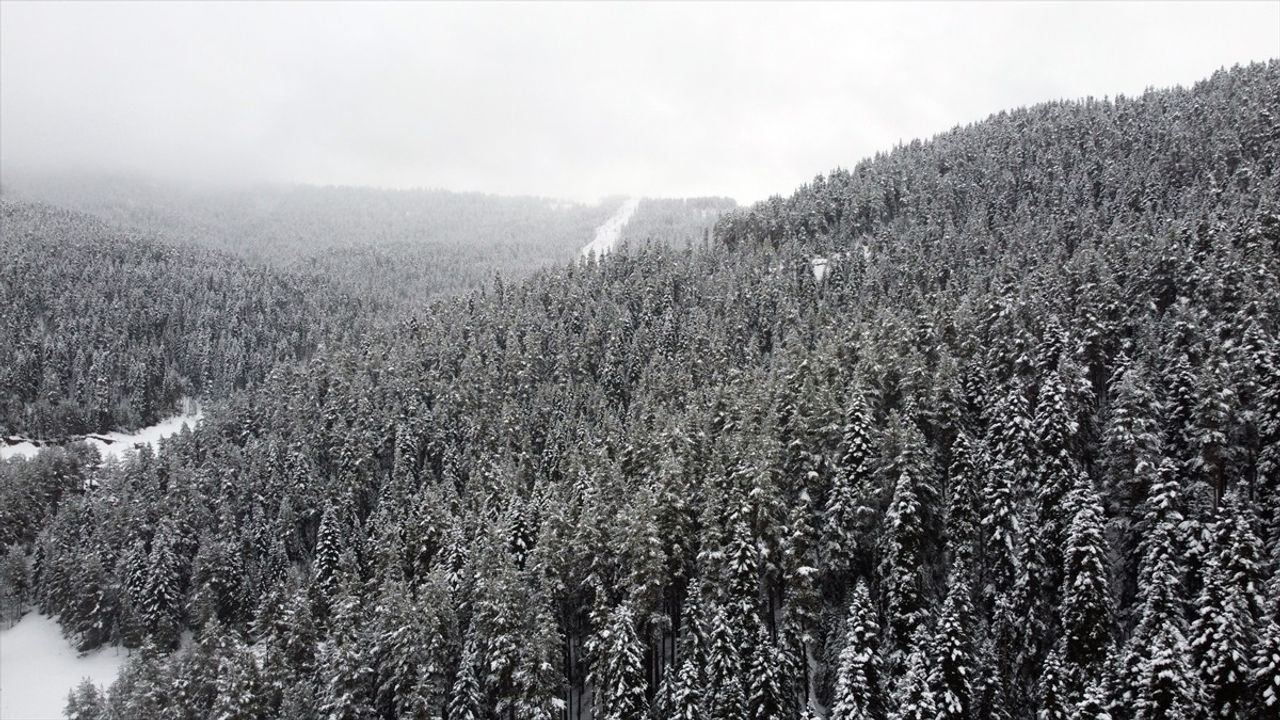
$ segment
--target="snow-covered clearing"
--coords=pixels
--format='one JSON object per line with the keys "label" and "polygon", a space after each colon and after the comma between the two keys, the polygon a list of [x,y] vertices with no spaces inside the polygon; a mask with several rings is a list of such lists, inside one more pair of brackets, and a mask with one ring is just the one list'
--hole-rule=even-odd
{"label": "snow-covered clearing", "polygon": [[582,257],[600,257],[611,251],[617,243],[623,228],[635,212],[640,202],[639,198],[628,198],[621,206],[617,212],[604,223],[597,228],[593,241],[582,248],[581,253]]}
{"label": "snow-covered clearing", "polygon": [[829,269],[830,259],[821,257],[814,257],[811,262],[813,274],[815,278],[818,282],[822,282],[825,278]]}
{"label": "snow-covered clearing", "polygon": [[[104,460],[108,458],[122,459],[125,453],[142,444],[150,445],[154,450],[158,450],[160,440],[180,432],[184,424],[193,428],[197,426],[204,416],[198,405],[193,405],[187,413],[171,417],[151,426],[129,433],[114,432],[102,434],[92,434],[76,439],[84,440],[97,447]],[[0,461],[14,456],[33,457],[43,445],[38,445],[29,440],[23,440],[14,444],[0,443]]]}
{"label": "snow-covered clearing", "polygon": [[95,684],[105,687],[113,683],[129,652],[119,647],[104,647],[83,655],[79,654],[62,635],[56,620],[31,611],[11,628],[0,630],[0,720],[56,720],[61,718],[67,695],[86,676]]}

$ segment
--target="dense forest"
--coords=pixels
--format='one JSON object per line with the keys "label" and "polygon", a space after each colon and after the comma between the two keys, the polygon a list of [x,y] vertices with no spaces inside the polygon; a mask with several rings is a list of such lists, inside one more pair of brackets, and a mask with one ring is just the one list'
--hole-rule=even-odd
{"label": "dense forest", "polygon": [[689,244],[700,244],[709,239],[716,223],[721,217],[737,208],[737,202],[728,198],[706,198],[664,199],[642,198],[635,213],[623,228],[620,237],[620,242],[637,244],[652,241],[667,243],[679,248]]}
{"label": "dense forest", "polygon": [[[44,519],[6,532],[10,559],[0,565],[6,596],[53,614],[82,649],[116,641],[137,651],[109,691],[82,684],[68,702],[70,718],[487,718],[947,720],[1275,718],[1280,701],[1280,62],[1224,70],[1193,87],[1019,109],[898,148],[717,221],[710,245],[634,244],[595,263],[565,265],[432,303],[394,327],[277,368],[257,389],[236,394],[201,426],[121,466],[68,452],[0,465],[0,505]],[[38,474],[74,479],[43,491]]]}
{"label": "dense forest", "polygon": [[533,270],[565,262],[590,240],[596,228],[615,211],[621,200],[614,197],[593,206],[535,197],[514,197],[441,191],[271,185],[234,189],[205,186],[173,186],[115,177],[18,176],[6,178],[4,192],[12,198],[41,201],[90,214],[116,226],[221,249],[289,271],[325,275],[350,293],[408,307],[436,297],[470,291],[499,273],[506,277],[523,277]]}
{"label": "dense forest", "polygon": [[0,435],[29,434],[43,438],[148,425],[173,412],[182,397],[223,396],[262,380],[279,363],[307,358],[324,340],[342,341],[360,325],[358,320],[378,310],[378,303],[344,294],[322,277],[274,271],[218,251],[170,245],[154,237],[115,229],[94,218],[48,205],[2,201],[0,207],[0,308]]}

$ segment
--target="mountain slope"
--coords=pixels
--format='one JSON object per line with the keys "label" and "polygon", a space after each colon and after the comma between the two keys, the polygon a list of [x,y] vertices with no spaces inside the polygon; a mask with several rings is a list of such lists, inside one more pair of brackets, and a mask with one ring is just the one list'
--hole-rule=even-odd
{"label": "mountain slope", "polygon": [[171,245],[139,234],[120,231],[88,216],[43,205],[4,201],[0,221],[0,250],[6,260],[0,272],[0,302],[7,308],[0,330],[0,385],[7,389],[0,401],[0,434],[29,433],[44,437],[149,425],[172,411],[183,396],[221,396],[262,380],[276,363],[307,358],[321,342],[347,334],[377,303],[344,297],[322,279],[272,271],[219,252]]}
{"label": "mountain slope", "polygon": [[[1280,62],[1225,71],[1198,85],[1125,100],[1041,105],[904,147],[719,221],[713,246],[685,253],[653,245],[434,304],[392,331],[279,372],[259,391],[242,394],[158,458],[103,472],[102,489],[66,498],[34,546],[41,565],[33,596],[86,646],[114,640],[173,647],[183,626],[197,628],[197,643],[167,656],[143,653],[112,690],[110,702],[147,719],[157,696],[195,717],[227,709],[280,716],[619,717],[1011,717],[1268,716],[1280,630],[1280,341],[1280,217],[1276,205]],[[833,259],[825,280],[811,272],[814,254]],[[100,587],[112,602],[84,602]]]}

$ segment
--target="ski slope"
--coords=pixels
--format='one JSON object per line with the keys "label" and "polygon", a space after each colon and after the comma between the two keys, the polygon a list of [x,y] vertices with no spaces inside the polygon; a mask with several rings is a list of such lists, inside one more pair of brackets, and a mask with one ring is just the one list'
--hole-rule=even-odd
{"label": "ski slope", "polygon": [[622,230],[638,208],[640,200],[639,198],[630,198],[624,201],[617,212],[597,228],[594,240],[583,247],[580,253],[582,257],[601,257],[609,252],[616,246]]}

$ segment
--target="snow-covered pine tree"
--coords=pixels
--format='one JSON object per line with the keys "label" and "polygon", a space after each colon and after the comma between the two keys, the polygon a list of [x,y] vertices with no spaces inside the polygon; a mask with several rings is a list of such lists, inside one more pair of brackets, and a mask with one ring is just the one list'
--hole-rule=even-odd
{"label": "snow-covered pine tree", "polygon": [[967,579],[969,572],[963,564],[952,566],[946,597],[934,628],[930,653],[930,688],[936,704],[938,720],[965,720],[972,717],[974,704],[972,682],[976,670],[972,636],[975,619],[970,601],[971,591]]}
{"label": "snow-covered pine tree", "polygon": [[895,644],[901,649],[905,649],[916,629],[924,619],[926,611],[924,592],[928,532],[925,504],[930,502],[934,496],[923,439],[911,419],[895,414],[890,419],[885,443],[897,453],[887,461],[886,471],[895,484],[893,497],[885,517],[882,544],[880,575],[886,604],[886,621]]}
{"label": "snow-covered pine tree", "polygon": [[[981,528],[979,491],[980,487],[980,450],[974,447],[974,441],[966,431],[962,430],[957,433],[951,449],[951,461],[946,488],[946,510],[945,523],[948,560],[954,566],[961,566],[971,573],[979,558],[977,552]],[[971,582],[973,578],[965,578],[966,583]]]}
{"label": "snow-covered pine tree", "polygon": [[873,467],[872,419],[860,392],[854,391],[850,395],[843,418],[837,467],[822,515],[822,555],[831,575],[838,577],[851,569],[860,549],[865,550],[865,536],[874,517],[877,500],[875,496],[875,475]]}
{"label": "snow-covered pine tree", "polygon": [[1041,666],[1036,681],[1036,720],[1068,720],[1072,704],[1071,680],[1068,669],[1064,666],[1062,648],[1058,646],[1050,651]]}
{"label": "snow-covered pine tree", "polygon": [[889,717],[893,720],[933,720],[937,717],[938,709],[936,699],[931,690],[929,658],[930,639],[927,628],[921,626],[914,632],[901,676],[897,678],[893,701],[894,707]]}
{"label": "snow-covered pine tree", "polygon": [[63,712],[67,720],[106,720],[106,707],[102,692],[91,680],[85,678],[68,694],[67,703]]}
{"label": "snow-covered pine tree", "polygon": [[477,666],[480,659],[475,639],[469,632],[450,695],[449,710],[449,717],[458,720],[482,720],[488,716],[485,710],[485,701],[479,678],[480,670]]}
{"label": "snow-covered pine tree", "polygon": [[708,643],[706,661],[707,684],[704,699],[707,717],[713,720],[738,720],[744,715],[746,702],[741,651],[743,644],[740,629],[740,617],[736,615],[731,619],[728,609],[718,603],[712,614],[708,629]]}
{"label": "snow-covered pine tree", "polygon": [[1073,682],[1087,682],[1096,676],[1111,646],[1112,626],[1111,601],[1106,562],[1109,549],[1104,536],[1103,513],[1100,498],[1086,475],[1079,473],[1069,503],[1073,510],[1067,534],[1063,566],[1064,590],[1060,614],[1062,627],[1063,661]]}
{"label": "snow-covered pine tree", "polygon": [[1161,626],[1155,634],[1145,658],[1136,671],[1140,681],[1132,705],[1135,720],[1195,720],[1206,705],[1199,677],[1193,665],[1187,640],[1175,622],[1170,621]]}
{"label": "snow-covered pine tree", "polygon": [[879,653],[879,640],[880,628],[876,618],[876,611],[870,597],[866,581],[861,579],[852,591],[849,610],[845,622],[844,646],[840,651],[831,716],[831,720],[878,720],[884,717],[887,704],[882,684]]}
{"label": "snow-covered pine tree", "polygon": [[748,671],[746,717],[752,720],[783,720],[794,716],[786,691],[787,680],[785,676],[786,664],[780,650],[770,637],[767,629],[762,623],[758,626]]}
{"label": "snow-covered pine tree", "polygon": [[218,672],[215,699],[209,715],[210,720],[267,720],[274,717],[257,663],[252,653],[238,644],[235,648],[221,660]]}
{"label": "snow-covered pine tree", "polygon": [[636,632],[634,615],[629,604],[623,601],[612,610],[597,646],[601,648],[601,656],[592,672],[592,684],[595,689],[595,713],[604,720],[624,720],[642,717],[649,712],[646,672],[641,644]]}
{"label": "snow-covered pine tree", "polygon": [[183,595],[180,583],[178,560],[173,548],[174,539],[172,528],[163,524],[157,531],[152,541],[152,548],[148,563],[148,577],[140,610],[149,633],[159,647],[168,649],[177,645],[181,622]]}
{"label": "snow-covered pine tree", "polygon": [[1274,718],[1280,711],[1280,625],[1274,617],[1268,617],[1262,622],[1256,645],[1253,649],[1249,682],[1251,699],[1247,709],[1249,719],[1254,720],[1262,720],[1266,718]]}
{"label": "snow-covered pine tree", "polygon": [[1251,662],[1250,654],[1255,642],[1254,620],[1240,589],[1227,575],[1220,561],[1212,558],[1202,572],[1204,583],[1194,605],[1195,618],[1190,629],[1190,647],[1214,718],[1242,718],[1246,710]]}

